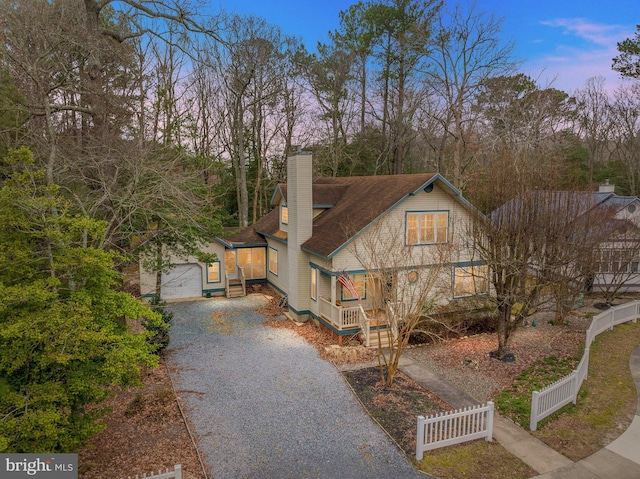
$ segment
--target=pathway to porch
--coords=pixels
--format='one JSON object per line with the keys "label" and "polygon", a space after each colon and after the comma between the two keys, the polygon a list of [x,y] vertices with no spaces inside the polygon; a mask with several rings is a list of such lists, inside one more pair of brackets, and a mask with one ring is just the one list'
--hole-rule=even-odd
{"label": "pathway to porch", "polygon": [[169,363],[179,395],[199,439],[199,446],[209,467],[210,476],[218,479],[235,478],[320,478],[353,479],[426,478],[413,468],[410,462],[363,410],[335,367],[321,359],[315,349],[292,331],[264,326],[265,318],[253,310],[268,302],[262,294],[240,298],[178,303],[168,306],[175,314],[171,329],[171,344],[169,348]]}

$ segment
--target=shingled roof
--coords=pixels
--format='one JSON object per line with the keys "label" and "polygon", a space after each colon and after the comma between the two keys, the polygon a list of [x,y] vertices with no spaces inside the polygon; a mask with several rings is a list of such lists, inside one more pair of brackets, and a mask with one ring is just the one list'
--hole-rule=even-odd
{"label": "shingled roof", "polygon": [[[459,197],[465,203],[458,191],[454,188],[439,174],[409,174],[401,175],[362,176],[333,178],[320,178],[313,183],[312,201],[313,207],[326,209],[313,219],[313,233],[311,238],[301,246],[305,250],[326,257],[331,257],[350,241],[358,233],[405,198],[422,190],[436,181],[446,186],[450,193]],[[277,207],[255,224],[226,240],[233,243],[249,242],[254,243],[259,235],[283,238],[279,231],[279,215]],[[287,201],[287,184],[279,184],[271,202],[278,203],[280,194]]]}

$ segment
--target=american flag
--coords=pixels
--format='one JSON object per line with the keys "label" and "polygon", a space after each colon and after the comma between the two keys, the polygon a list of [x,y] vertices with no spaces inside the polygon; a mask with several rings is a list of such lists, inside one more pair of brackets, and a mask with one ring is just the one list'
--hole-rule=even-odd
{"label": "american flag", "polygon": [[352,296],[357,298],[360,302],[361,299],[357,291],[355,285],[349,276],[346,272],[342,272],[337,278],[340,283],[347,289]]}

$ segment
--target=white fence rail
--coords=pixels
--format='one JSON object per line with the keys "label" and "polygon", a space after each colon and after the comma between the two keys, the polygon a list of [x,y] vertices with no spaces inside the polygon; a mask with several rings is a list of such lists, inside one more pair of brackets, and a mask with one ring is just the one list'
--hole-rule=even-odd
{"label": "white fence rail", "polygon": [[[142,476],[136,475],[135,479],[183,479],[182,471],[182,467],[179,463],[178,465],[174,465],[174,470],[170,472],[167,468],[164,473],[159,472],[155,476],[152,472],[152,475],[147,475],[146,473]],[[131,476],[128,476],[128,479],[131,479]]]}
{"label": "white fence rail", "polygon": [[640,312],[640,301],[635,301],[622,305],[613,307],[594,317],[589,328],[586,332],[585,350],[578,366],[571,374],[540,390],[532,393],[530,424],[530,429],[534,432],[537,428],[537,423],[571,402],[576,403],[578,393],[584,380],[587,379],[590,350],[591,343],[597,335],[607,330],[611,330],[615,326],[630,321],[636,322]]}
{"label": "white fence rail", "polygon": [[416,445],[416,460],[422,460],[425,451],[482,438],[488,441],[492,440],[494,409],[494,402],[488,402],[487,404],[440,414],[432,415],[427,418],[423,416],[418,417]]}

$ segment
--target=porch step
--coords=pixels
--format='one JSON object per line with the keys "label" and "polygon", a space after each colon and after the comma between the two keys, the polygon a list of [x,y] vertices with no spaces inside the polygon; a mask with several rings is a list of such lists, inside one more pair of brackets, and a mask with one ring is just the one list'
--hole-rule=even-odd
{"label": "porch step", "polygon": [[230,283],[227,287],[227,297],[229,298],[240,297],[245,296],[245,292],[243,288],[241,283]]}
{"label": "porch step", "polygon": [[[384,348],[388,348],[391,343],[391,338],[390,331],[386,328],[378,330],[372,328],[370,331],[370,348],[377,348],[379,347]],[[360,334],[360,338],[363,343],[365,342],[365,338],[362,332]],[[379,333],[379,338],[377,337]]]}

